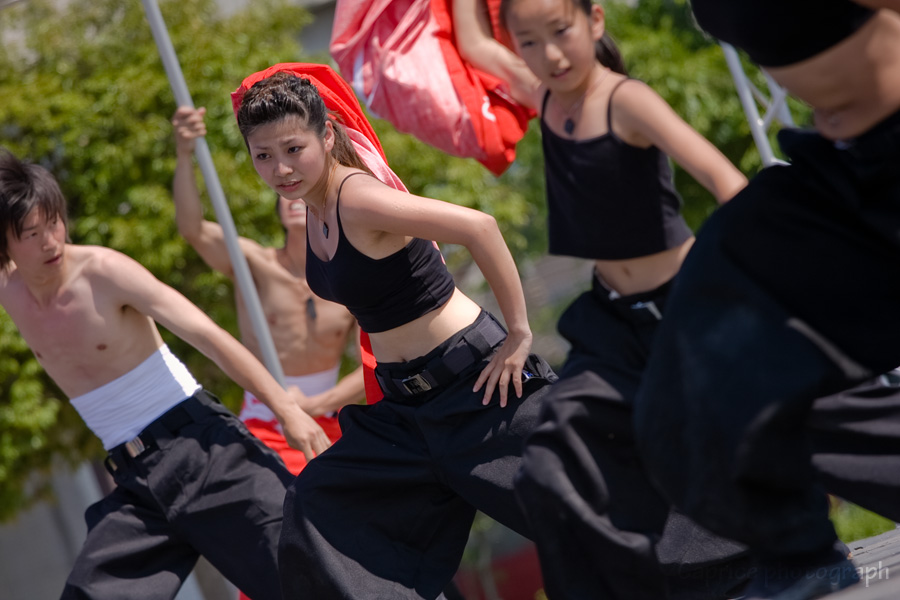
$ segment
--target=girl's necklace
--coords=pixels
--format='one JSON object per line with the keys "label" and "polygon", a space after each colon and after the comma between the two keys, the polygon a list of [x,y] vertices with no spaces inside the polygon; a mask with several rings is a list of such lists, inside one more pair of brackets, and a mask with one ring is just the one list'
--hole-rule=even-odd
{"label": "girl's necklace", "polygon": [[589,87],[576,103],[572,105],[569,109],[564,110],[566,118],[563,127],[566,134],[572,136],[576,126],[576,123],[572,116],[575,111],[579,109],[588,95],[604,81],[611,71],[612,70],[607,67],[603,74],[592,84]]}
{"label": "girl's necklace", "polygon": [[[305,270],[301,270],[296,264],[286,245],[283,249],[284,254],[289,264],[288,272],[296,279],[302,279],[305,284]],[[304,287],[309,291],[309,295],[306,300],[306,314],[310,320],[315,321],[317,317],[317,315],[314,298],[312,292],[308,288],[308,284]]]}
{"label": "girl's necklace", "polygon": [[[327,202],[327,196],[335,172],[339,162],[335,159],[327,180],[326,185],[322,208],[322,213],[323,217],[320,219],[322,223],[322,230],[325,238],[329,238],[329,227],[324,218]],[[318,219],[318,214],[316,214],[316,215]]]}

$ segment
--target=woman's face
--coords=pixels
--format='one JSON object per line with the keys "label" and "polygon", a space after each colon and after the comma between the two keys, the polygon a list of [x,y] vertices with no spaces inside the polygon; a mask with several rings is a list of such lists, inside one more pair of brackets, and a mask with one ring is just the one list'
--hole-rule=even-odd
{"label": "woman's face", "polygon": [[562,93],[575,91],[586,82],[596,62],[594,43],[603,34],[603,11],[598,7],[589,17],[571,0],[514,0],[509,6],[506,15],[506,24],[516,50],[529,68],[551,91]]}
{"label": "woman's face", "polygon": [[297,115],[288,115],[281,119],[258,127],[246,138],[255,169],[262,179],[285,200],[301,199],[324,177],[327,160],[327,156],[334,144],[334,134],[330,123],[326,125],[326,132],[324,138],[317,135],[315,131],[309,128],[305,120]]}

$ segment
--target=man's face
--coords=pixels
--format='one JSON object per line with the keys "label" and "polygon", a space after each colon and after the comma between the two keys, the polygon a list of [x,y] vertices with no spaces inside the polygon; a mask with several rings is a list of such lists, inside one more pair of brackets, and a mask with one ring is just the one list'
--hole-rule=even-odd
{"label": "man's face", "polygon": [[11,260],[16,263],[18,268],[36,272],[42,269],[56,268],[61,264],[66,241],[66,231],[64,222],[56,215],[48,219],[44,218],[39,210],[35,209],[29,213],[24,222],[24,226],[20,236],[16,237],[12,230],[7,231],[8,247],[8,253]]}
{"label": "man's face", "polygon": [[301,199],[291,200],[279,196],[279,216],[283,227],[287,230],[296,230],[305,232],[306,222],[306,205]]}

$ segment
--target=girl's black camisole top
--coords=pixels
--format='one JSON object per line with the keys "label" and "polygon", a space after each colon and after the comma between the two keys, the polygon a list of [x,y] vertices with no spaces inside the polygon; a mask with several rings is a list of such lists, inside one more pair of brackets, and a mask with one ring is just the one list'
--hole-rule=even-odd
{"label": "girl's black camisole top", "polygon": [[692,0],[692,9],[699,25],[713,36],[742,49],[759,65],[771,67],[790,65],[812,57],[844,40],[858,29],[874,14],[873,10],[849,0]]}
{"label": "girl's black camisole top", "polygon": [[[581,140],[565,139],[554,133],[541,119],[541,124],[548,206],[549,253],[598,260],[616,260],[636,258],[661,252],[682,244],[693,235],[680,213],[681,199],[674,188],[668,157],[654,146],[645,149],[632,146],[617,138],[610,127],[609,132],[596,138]],[[542,115],[545,110],[550,91],[543,98]],[[611,126],[612,95],[607,116]]]}
{"label": "girl's black camisole top", "polygon": [[307,237],[307,258],[306,273],[308,284],[313,292],[324,299],[344,305],[356,318],[362,330],[368,333],[383,332],[407,323],[440,307],[449,300],[455,289],[454,281],[434,243],[415,237],[408,245],[391,255],[380,259],[371,258],[358,251],[344,235],[340,217],[340,193],[347,178],[365,173],[352,173],[342,181],[337,198],[337,219],[339,239],[336,252],[331,260],[325,261],[318,258],[312,250]]}

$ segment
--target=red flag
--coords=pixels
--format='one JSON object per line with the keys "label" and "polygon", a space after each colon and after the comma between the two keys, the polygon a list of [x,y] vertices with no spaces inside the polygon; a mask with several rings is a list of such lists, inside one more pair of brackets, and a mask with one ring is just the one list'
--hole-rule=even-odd
{"label": "red flag", "polygon": [[[391,122],[396,128],[452,155],[475,158],[495,174],[500,175],[515,158],[515,146],[523,136],[535,112],[516,103],[508,94],[506,83],[473,67],[460,58],[453,33],[449,0],[337,0],[330,51],[342,72],[349,78],[371,112]],[[500,0],[487,0],[496,35]]]}

